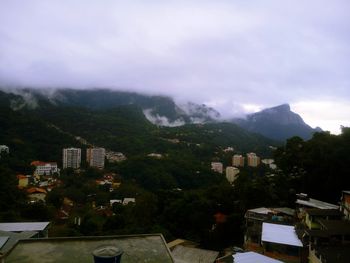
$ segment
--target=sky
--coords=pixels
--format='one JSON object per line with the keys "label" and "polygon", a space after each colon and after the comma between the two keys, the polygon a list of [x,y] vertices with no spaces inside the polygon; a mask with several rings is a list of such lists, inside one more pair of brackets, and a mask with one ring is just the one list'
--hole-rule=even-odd
{"label": "sky", "polygon": [[350,126],[350,0],[248,0],[173,0],[131,0],[127,1],[109,0],[98,1],[94,0],[0,0],[0,86],[51,88],[65,87],[78,88],[106,88],[172,96],[178,101],[190,101],[204,103],[217,109],[225,117],[238,116],[289,102],[293,111],[301,115],[306,122],[313,127],[319,126],[336,134],[340,132],[340,126]]}

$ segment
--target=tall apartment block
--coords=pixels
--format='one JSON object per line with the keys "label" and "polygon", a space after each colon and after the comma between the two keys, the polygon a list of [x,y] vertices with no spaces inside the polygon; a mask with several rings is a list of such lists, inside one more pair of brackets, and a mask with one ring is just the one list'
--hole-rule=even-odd
{"label": "tall apartment block", "polygon": [[87,162],[91,167],[95,167],[101,169],[105,168],[104,167],[105,159],[105,149],[103,148],[88,148],[87,151]]}
{"label": "tall apartment block", "polygon": [[232,159],[232,165],[235,167],[244,167],[244,157],[241,155],[234,155]]}
{"label": "tall apartment block", "polygon": [[254,153],[248,153],[247,156],[247,165],[251,167],[257,167],[260,163],[260,157],[259,157]]}
{"label": "tall apartment block", "polygon": [[237,178],[238,173],[239,175],[240,170],[237,168],[232,166],[228,166],[227,168],[226,166],[226,179],[232,184]]}
{"label": "tall apartment block", "polygon": [[81,149],[79,148],[66,148],[64,149],[63,150],[63,168],[73,168],[75,169],[80,168],[81,160]]}

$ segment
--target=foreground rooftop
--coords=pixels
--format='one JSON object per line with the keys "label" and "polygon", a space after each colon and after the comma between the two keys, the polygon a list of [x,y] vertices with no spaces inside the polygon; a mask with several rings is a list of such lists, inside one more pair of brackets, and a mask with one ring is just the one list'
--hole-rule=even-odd
{"label": "foreground rooftop", "polygon": [[56,238],[34,239],[20,240],[14,248],[5,255],[5,263],[17,262],[26,263],[30,263],[39,262],[44,263],[63,262],[67,263],[84,262],[93,262],[92,251],[99,247],[107,245],[111,246],[115,246],[123,250],[122,259],[123,263],[153,262],[154,263],[174,263],[173,259],[164,239],[161,234],[156,234],[152,235],[141,235],[119,236],[86,237],[66,238]]}

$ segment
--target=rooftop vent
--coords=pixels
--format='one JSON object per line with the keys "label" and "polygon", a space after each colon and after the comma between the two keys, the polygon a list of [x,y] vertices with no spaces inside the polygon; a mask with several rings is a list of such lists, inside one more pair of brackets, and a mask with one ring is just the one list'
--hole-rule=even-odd
{"label": "rooftop vent", "polygon": [[94,262],[97,263],[120,263],[121,261],[121,257],[123,253],[123,250],[117,247],[109,245],[105,245],[97,248],[92,252],[94,258]]}

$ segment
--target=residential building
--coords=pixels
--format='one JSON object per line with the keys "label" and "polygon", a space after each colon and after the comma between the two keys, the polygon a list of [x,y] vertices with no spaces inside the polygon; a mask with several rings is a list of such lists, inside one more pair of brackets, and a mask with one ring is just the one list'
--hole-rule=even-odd
{"label": "residential building", "polygon": [[347,220],[350,220],[350,191],[342,191],[342,193],[340,205],[340,209],[343,214],[344,214],[344,218]]}
{"label": "residential building", "polygon": [[223,164],[220,162],[212,162],[211,165],[211,169],[215,172],[222,174],[223,172]]}
{"label": "residential building", "polygon": [[246,227],[246,232],[244,238],[244,246],[246,249],[258,252],[262,252],[261,242],[262,228],[262,224],[265,222],[275,223],[292,224],[294,223],[294,216],[295,210],[287,207],[272,208],[260,207],[261,208],[250,209],[245,213]]}
{"label": "residential building", "polygon": [[86,159],[87,157],[87,162],[90,166],[91,167],[95,167],[101,169],[103,169],[104,168],[106,152],[104,148],[88,148],[87,150],[87,154]]}
{"label": "residential building", "polygon": [[237,178],[240,171],[238,168],[232,166],[228,166],[227,168],[226,166],[226,178],[232,185],[234,182]]}
{"label": "residential building", "polygon": [[34,176],[35,175],[41,176],[44,175],[52,175],[56,173],[57,175],[59,172],[59,170],[56,162],[47,162],[37,161],[33,161],[31,164],[31,166],[35,166]]}
{"label": "residential building", "polygon": [[135,203],[136,202],[135,198],[124,198],[122,204],[124,205],[128,205],[130,203]]}
{"label": "residential building", "polygon": [[37,202],[41,202],[45,203],[47,194],[47,191],[45,189],[37,187],[33,187],[28,189],[27,188],[28,199],[33,203]]}
{"label": "residential building", "polygon": [[257,167],[260,163],[260,157],[259,157],[254,153],[248,153],[247,156],[247,165],[251,167]]}
{"label": "residential building", "polygon": [[320,229],[316,230],[307,229],[306,232],[309,238],[309,262],[312,263],[348,263],[350,258],[350,222],[346,220],[323,220],[321,219],[317,221],[320,225]]}
{"label": "residential building", "polygon": [[63,150],[63,168],[71,168],[76,169],[80,168],[81,162],[81,149],[79,148],[66,148],[64,149]]}
{"label": "residential building", "polygon": [[287,262],[293,263],[293,262],[297,263],[301,262],[306,255],[303,249],[304,245],[298,237],[295,230],[294,226],[277,224],[273,224],[264,222],[262,226],[262,235],[261,240],[264,252],[263,255]]}
{"label": "residential building", "polygon": [[314,208],[312,209],[307,209],[305,210],[306,214],[305,219],[305,223],[308,228],[309,229],[313,230],[317,229],[321,229],[321,227],[319,223],[319,220],[339,220],[342,218],[343,214],[337,209],[322,209]]}
{"label": "residential building", "polygon": [[244,157],[241,155],[234,155],[232,159],[232,165],[235,167],[244,167]]}

